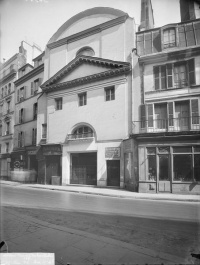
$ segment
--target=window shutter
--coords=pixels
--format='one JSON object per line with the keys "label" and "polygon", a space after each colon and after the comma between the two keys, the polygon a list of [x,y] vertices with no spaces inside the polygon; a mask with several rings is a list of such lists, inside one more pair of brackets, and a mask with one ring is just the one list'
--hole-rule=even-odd
{"label": "window shutter", "polygon": [[159,72],[159,66],[155,66],[153,69],[154,73],[154,82],[155,90],[158,90],[160,87]]}
{"label": "window shutter", "polygon": [[24,86],[24,93],[23,94],[25,100],[26,97],[26,90],[27,86]]}
{"label": "window shutter", "polygon": [[173,116],[173,102],[169,102],[168,105],[168,114],[169,126],[173,126],[174,125]]}
{"label": "window shutter", "polygon": [[17,102],[19,102],[19,98],[20,90],[18,88],[17,93]]}
{"label": "window shutter", "polygon": [[19,111],[19,123],[21,123],[21,108]]}
{"label": "window shutter", "polygon": [[192,114],[191,112],[192,116],[191,114],[192,118],[192,124],[199,124],[199,112],[198,103],[198,99],[192,99],[191,102],[191,110]]}
{"label": "window shutter", "polygon": [[200,21],[196,21],[195,23],[194,21],[194,25],[196,40],[197,41],[196,45],[199,45],[200,43]]}
{"label": "window shutter", "polygon": [[158,31],[154,31],[153,34],[153,53],[158,52],[162,51],[161,50],[161,35],[159,29]]}
{"label": "window shutter", "polygon": [[184,26],[178,26],[179,41],[179,47],[186,47],[186,36]]}
{"label": "window shutter", "polygon": [[145,36],[145,54],[149,54],[152,53],[152,40],[151,31],[150,33],[146,33],[144,34]]}
{"label": "window shutter", "polygon": [[21,133],[19,131],[18,136],[18,147],[20,147],[21,137]]}
{"label": "window shutter", "polygon": [[172,64],[168,64],[167,67],[167,88],[169,88],[173,87],[173,75],[172,72],[173,74],[172,69]]}
{"label": "window shutter", "polygon": [[141,128],[145,128],[146,126],[146,106],[147,105],[143,104],[141,105],[140,106],[141,121]]}
{"label": "window shutter", "polygon": [[22,112],[22,116],[21,119],[22,117],[22,122],[26,121],[25,120],[25,109],[23,107]]}
{"label": "window shutter", "polygon": [[22,147],[26,146],[25,145],[25,132],[22,132]]}
{"label": "window shutter", "polygon": [[164,65],[165,66],[161,66],[161,87],[162,89],[166,89],[166,66]]}
{"label": "window shutter", "polygon": [[148,127],[153,127],[153,104],[149,104],[147,105],[148,119]]}
{"label": "window shutter", "polygon": [[195,39],[193,27],[192,23],[188,23],[190,24],[186,24],[185,30],[186,28],[186,34],[187,46],[191,46],[195,45]]}
{"label": "window shutter", "polygon": [[33,82],[31,82],[31,95],[33,95]]}
{"label": "window shutter", "polygon": [[194,59],[192,59],[188,61],[188,69],[189,79],[189,83],[190,85],[194,85],[196,83],[195,80],[195,72]]}

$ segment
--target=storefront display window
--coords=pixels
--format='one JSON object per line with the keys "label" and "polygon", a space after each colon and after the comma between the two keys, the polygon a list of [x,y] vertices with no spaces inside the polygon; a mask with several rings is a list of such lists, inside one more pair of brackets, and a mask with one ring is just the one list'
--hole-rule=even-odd
{"label": "storefront display window", "polygon": [[152,181],[156,181],[156,148],[147,148],[147,152],[148,156],[147,155],[148,165],[147,169],[148,171],[148,180]]}
{"label": "storefront display window", "polygon": [[174,181],[193,181],[192,166],[192,155],[190,154],[178,154],[173,156],[173,163],[174,171],[173,169],[174,175]]}

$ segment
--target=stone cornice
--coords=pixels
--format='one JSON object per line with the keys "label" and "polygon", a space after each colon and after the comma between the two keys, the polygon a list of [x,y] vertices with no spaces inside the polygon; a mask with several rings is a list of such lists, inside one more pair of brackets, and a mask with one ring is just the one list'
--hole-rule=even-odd
{"label": "stone cornice", "polygon": [[9,81],[7,80],[13,79],[14,76],[15,78],[17,71],[13,69],[11,72],[10,72],[4,77],[0,80],[0,84],[3,85]]}
{"label": "stone cornice", "polygon": [[140,64],[141,63],[147,63],[145,64],[152,63],[162,61],[167,61],[165,62],[172,60],[177,60],[177,58],[184,59],[191,58],[191,56],[195,56],[199,55],[199,53],[200,47],[195,45],[195,46],[181,48],[174,50],[169,50],[157,53],[140,56],[138,60]]}
{"label": "stone cornice", "polygon": [[20,78],[13,83],[17,86],[18,86],[22,84],[26,81],[30,79],[36,75],[44,71],[44,64],[41,64],[41,65],[36,68],[35,68]]}
{"label": "stone cornice", "polygon": [[[64,67],[52,77],[43,84],[42,83],[41,87],[44,92],[51,91],[55,89],[60,89],[67,88],[79,85],[84,83],[93,82],[102,79],[108,78],[114,76],[119,75],[130,72],[131,71],[131,67],[130,63],[126,62],[113,61],[96,57],[92,57],[80,55],[73,60],[67,65]],[[65,76],[79,65],[85,63],[92,63],[98,65],[105,66],[105,71],[100,73],[95,74],[79,78],[65,82],[61,83],[56,83],[64,76]],[[106,69],[108,67],[111,69]]]}
{"label": "stone cornice", "polygon": [[90,28],[75,34],[69,36],[65,38],[58,40],[58,41],[47,44],[48,49],[52,49],[66,44],[86,37],[97,33],[101,31],[114,26],[120,24],[124,23],[128,17],[128,15],[125,15],[109,21],[96,26]]}

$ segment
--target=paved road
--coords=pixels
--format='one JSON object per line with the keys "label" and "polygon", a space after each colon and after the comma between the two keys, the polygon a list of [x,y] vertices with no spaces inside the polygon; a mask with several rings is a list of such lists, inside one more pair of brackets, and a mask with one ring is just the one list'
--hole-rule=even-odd
{"label": "paved road", "polygon": [[11,186],[1,185],[1,204],[6,205],[21,206],[29,208],[52,209],[67,211],[89,212],[93,213],[116,214],[123,216],[139,216],[151,218],[159,218],[171,220],[179,220],[197,222],[200,220],[200,206],[198,202],[185,202],[163,201],[139,200],[120,198],[115,198],[99,196],[79,194],[75,194],[62,191],[53,191],[29,188],[22,186]]}

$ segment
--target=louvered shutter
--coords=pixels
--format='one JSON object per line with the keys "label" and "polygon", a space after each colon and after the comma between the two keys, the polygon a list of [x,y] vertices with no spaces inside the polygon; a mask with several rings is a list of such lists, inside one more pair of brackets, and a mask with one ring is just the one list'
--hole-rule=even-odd
{"label": "louvered shutter", "polygon": [[173,115],[173,102],[169,102],[168,105],[168,114],[169,126],[174,126]]}
{"label": "louvered shutter", "polygon": [[34,91],[33,85],[34,85],[32,81],[31,84],[31,95],[33,95]]}
{"label": "louvered shutter", "polygon": [[20,147],[21,139],[21,133],[19,131],[18,136],[18,147]]}
{"label": "louvered shutter", "polygon": [[185,30],[184,26],[178,26],[179,41],[179,47],[186,47],[186,37]]}
{"label": "louvered shutter", "polygon": [[188,23],[190,24],[186,24],[185,28],[186,30],[186,34],[187,46],[191,46],[195,45],[195,39],[193,27],[192,23]]}
{"label": "louvered shutter", "polygon": [[173,87],[173,75],[172,68],[172,64],[167,64],[167,88],[169,88]]}
{"label": "louvered shutter", "polygon": [[145,128],[146,126],[146,105],[144,104],[140,106],[141,121],[141,129]]}
{"label": "louvered shutter", "polygon": [[26,146],[25,145],[25,132],[22,132],[22,147]]}
{"label": "louvered shutter", "polygon": [[19,111],[19,123],[21,123],[21,108]]}
{"label": "louvered shutter", "polygon": [[159,71],[159,66],[155,66],[153,69],[154,73],[154,82],[155,90],[159,90],[160,86]]}
{"label": "louvered shutter", "polygon": [[17,93],[17,102],[19,102],[19,98],[20,90],[18,88]]}
{"label": "louvered shutter", "polygon": [[165,66],[161,66],[161,89],[166,89],[166,66],[164,65]]}
{"label": "louvered shutter", "polygon": [[192,59],[188,61],[188,68],[189,82],[190,85],[194,85],[196,83],[195,80],[195,72],[194,59]]}
{"label": "louvered shutter", "polygon": [[192,116],[191,114],[192,118],[192,124],[199,124],[199,112],[198,103],[198,99],[192,99],[191,102],[191,110],[192,114],[191,112]]}
{"label": "louvered shutter", "polygon": [[149,104],[147,105],[148,119],[148,127],[153,127],[153,104]]}
{"label": "louvered shutter", "polygon": [[22,118],[22,122],[25,122],[25,109],[23,107],[22,111],[22,115],[21,113],[22,117],[20,118]]}
{"label": "louvered shutter", "polygon": [[152,40],[151,31],[150,33],[146,33],[144,34],[145,36],[145,54],[149,54],[152,53]]}

